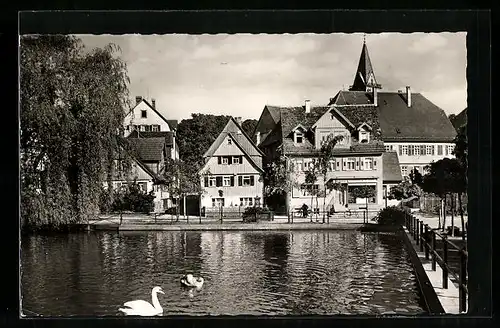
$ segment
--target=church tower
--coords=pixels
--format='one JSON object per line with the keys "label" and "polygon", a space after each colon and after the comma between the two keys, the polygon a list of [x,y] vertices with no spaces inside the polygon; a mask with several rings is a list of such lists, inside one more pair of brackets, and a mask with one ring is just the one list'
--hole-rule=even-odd
{"label": "church tower", "polygon": [[355,75],[354,82],[352,86],[351,85],[349,91],[362,91],[371,92],[375,89],[380,89],[383,87],[377,83],[374,72],[368,52],[366,44],[365,35],[363,41],[363,45],[362,50],[359,61],[358,67]]}

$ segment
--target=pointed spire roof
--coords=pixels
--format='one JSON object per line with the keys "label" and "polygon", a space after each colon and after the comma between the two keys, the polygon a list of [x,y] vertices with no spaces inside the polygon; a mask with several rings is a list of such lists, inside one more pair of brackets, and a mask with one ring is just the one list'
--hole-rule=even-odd
{"label": "pointed spire roof", "polygon": [[368,91],[368,89],[373,87],[378,88],[382,87],[377,83],[374,72],[368,52],[365,36],[363,40],[363,45],[359,61],[357,70],[355,75],[354,82],[349,91]]}

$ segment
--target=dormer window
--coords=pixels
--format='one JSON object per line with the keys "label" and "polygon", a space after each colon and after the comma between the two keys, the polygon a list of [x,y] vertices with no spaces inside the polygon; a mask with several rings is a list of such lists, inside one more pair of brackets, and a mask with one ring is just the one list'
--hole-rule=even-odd
{"label": "dormer window", "polygon": [[370,131],[372,130],[370,126],[366,123],[362,123],[358,128],[358,139],[360,143],[369,143],[370,141]]}
{"label": "dormer window", "polygon": [[359,133],[359,137],[360,143],[368,143],[369,141],[369,134],[370,136],[369,132],[365,131],[360,131]]}
{"label": "dormer window", "polygon": [[303,133],[299,131],[295,131],[295,136],[294,134],[295,139],[295,143],[300,144],[302,144],[303,143],[304,135]]}

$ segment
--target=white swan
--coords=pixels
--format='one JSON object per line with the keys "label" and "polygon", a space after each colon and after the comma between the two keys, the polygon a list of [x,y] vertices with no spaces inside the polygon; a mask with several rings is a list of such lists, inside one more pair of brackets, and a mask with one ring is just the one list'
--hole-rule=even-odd
{"label": "white swan", "polygon": [[163,313],[163,309],[160,304],[158,300],[157,293],[165,294],[164,293],[161,287],[156,286],[152,290],[152,304],[143,300],[139,300],[129,301],[124,303],[125,308],[119,308],[119,310],[127,315],[146,316],[155,316]]}
{"label": "white swan", "polygon": [[196,278],[191,274],[187,274],[181,278],[181,283],[183,286],[190,287],[195,287],[200,290],[204,283],[204,279],[201,277],[196,277]]}

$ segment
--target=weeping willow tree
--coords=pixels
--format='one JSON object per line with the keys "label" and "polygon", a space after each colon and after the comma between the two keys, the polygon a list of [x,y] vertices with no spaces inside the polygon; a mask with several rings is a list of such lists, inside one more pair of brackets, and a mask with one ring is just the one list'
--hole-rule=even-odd
{"label": "weeping willow tree", "polygon": [[98,212],[99,198],[103,184],[107,181],[110,186],[118,143],[118,136],[122,133],[125,110],[128,106],[128,77],[125,63],[115,55],[119,48],[111,44],[104,47],[90,50],[86,49],[80,40],[72,36],[47,36],[32,35],[20,37],[20,124],[21,222],[23,228],[59,228],[71,223],[85,222]]}

